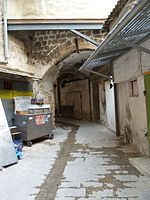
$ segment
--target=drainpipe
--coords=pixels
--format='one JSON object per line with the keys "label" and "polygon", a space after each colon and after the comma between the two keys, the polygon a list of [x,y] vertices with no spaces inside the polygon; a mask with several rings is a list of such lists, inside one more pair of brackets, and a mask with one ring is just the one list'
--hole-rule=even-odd
{"label": "drainpipe", "polygon": [[7,64],[8,62],[8,36],[7,21],[7,0],[3,0],[3,28],[4,34],[3,32],[4,46],[4,61],[0,63],[3,64]]}
{"label": "drainpipe", "polygon": [[119,117],[118,102],[117,94],[118,92],[116,83],[114,83],[114,93],[115,107],[115,114],[116,128],[116,136],[118,136],[119,138],[120,134],[120,123],[119,125],[120,121],[119,123]]}

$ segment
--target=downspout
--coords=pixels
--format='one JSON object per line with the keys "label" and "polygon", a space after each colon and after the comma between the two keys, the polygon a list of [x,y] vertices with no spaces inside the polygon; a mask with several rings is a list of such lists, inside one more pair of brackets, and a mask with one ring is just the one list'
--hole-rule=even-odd
{"label": "downspout", "polygon": [[114,81],[114,69],[113,64],[111,65],[112,73],[113,80],[114,86],[114,100],[115,112],[115,116],[116,130],[116,136],[119,137],[120,135],[120,122],[119,113],[119,109],[118,105],[119,107],[118,94],[118,86]]}
{"label": "downspout", "polygon": [[114,83],[114,94],[115,108],[115,114],[116,128],[116,136],[118,136],[119,138],[120,134],[120,130],[119,117],[118,102],[118,96],[117,98],[118,91],[116,83]]}
{"label": "downspout", "polygon": [[3,32],[4,47],[4,61],[0,63],[3,64],[7,64],[8,62],[8,36],[7,21],[7,0],[3,0],[3,28],[4,34]]}
{"label": "downspout", "polygon": [[92,121],[92,109],[91,106],[92,108],[91,101],[91,83],[90,85],[91,82],[89,78],[88,82],[89,92],[89,97],[90,111],[90,121]]}

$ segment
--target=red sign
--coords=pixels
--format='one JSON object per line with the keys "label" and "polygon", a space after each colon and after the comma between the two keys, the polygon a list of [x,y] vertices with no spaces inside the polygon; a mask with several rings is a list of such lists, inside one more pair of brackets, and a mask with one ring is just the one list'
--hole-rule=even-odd
{"label": "red sign", "polygon": [[36,125],[41,125],[45,124],[45,115],[36,115],[35,118]]}

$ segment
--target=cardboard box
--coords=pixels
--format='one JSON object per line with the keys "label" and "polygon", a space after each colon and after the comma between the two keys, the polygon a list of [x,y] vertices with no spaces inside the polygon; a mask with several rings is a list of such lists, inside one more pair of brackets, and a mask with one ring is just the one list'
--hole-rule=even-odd
{"label": "cardboard box", "polygon": [[19,115],[24,115],[28,114],[28,111],[16,111],[16,114]]}

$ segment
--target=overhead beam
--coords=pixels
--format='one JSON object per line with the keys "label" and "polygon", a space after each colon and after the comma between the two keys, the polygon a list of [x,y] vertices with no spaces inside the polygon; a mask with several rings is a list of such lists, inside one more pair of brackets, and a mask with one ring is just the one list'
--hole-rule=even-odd
{"label": "overhead beam", "polygon": [[28,31],[32,30],[30,31],[41,30],[71,30],[75,29],[82,30],[100,30],[102,28],[102,24],[97,23],[93,24],[95,23],[82,23],[78,22],[74,23],[69,22],[71,23],[38,23],[40,24],[36,23],[24,24],[25,23],[21,24],[15,23],[17,24],[12,24],[8,23],[8,31]]}
{"label": "overhead beam", "polygon": [[137,49],[144,52],[148,54],[150,54],[150,50],[137,44],[131,42],[123,39],[120,37],[118,36],[114,38],[116,39],[116,40],[121,43],[126,45],[127,46]]}
{"label": "overhead beam", "polygon": [[100,45],[99,44],[99,43],[94,40],[86,35],[85,35],[78,31],[73,29],[69,30],[74,33],[87,41],[96,46]]}
{"label": "overhead beam", "polygon": [[62,24],[66,23],[70,24],[68,23],[76,24],[74,23],[79,24],[79,23],[82,24],[95,24],[100,25],[104,24],[105,20],[106,19],[56,19],[42,18],[38,19],[40,18],[20,18],[12,19],[8,18],[8,23],[11,24],[53,24],[51,23],[56,24]]}

